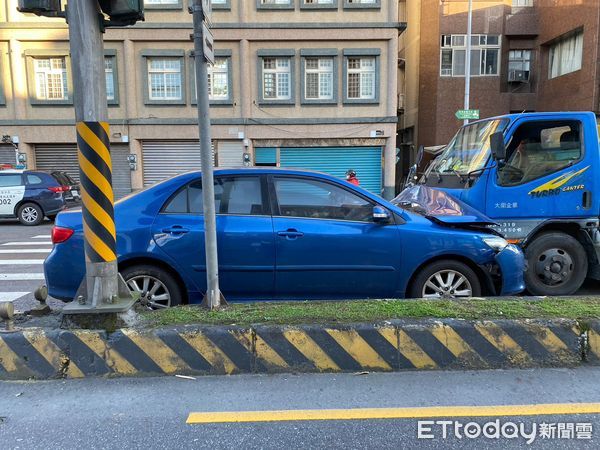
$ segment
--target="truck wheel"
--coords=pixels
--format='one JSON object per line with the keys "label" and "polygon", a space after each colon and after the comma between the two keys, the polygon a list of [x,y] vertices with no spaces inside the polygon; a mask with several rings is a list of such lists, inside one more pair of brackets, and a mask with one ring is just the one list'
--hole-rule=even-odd
{"label": "truck wheel", "polygon": [[525,276],[527,290],[534,295],[569,295],[575,293],[580,287],[587,276],[588,264],[586,252],[580,243],[570,235],[559,232],[548,232],[540,235],[524,250],[528,263],[528,269]]}
{"label": "truck wheel", "polygon": [[410,289],[409,294],[411,298],[426,298],[439,299],[462,298],[477,297],[481,295],[481,284],[475,272],[468,266],[461,262],[453,260],[442,260],[426,265],[416,277]]}
{"label": "truck wheel", "polygon": [[25,203],[18,208],[17,215],[18,219],[21,224],[28,226],[34,226],[38,225],[42,222],[44,218],[44,214],[41,208],[37,205],[33,203]]}

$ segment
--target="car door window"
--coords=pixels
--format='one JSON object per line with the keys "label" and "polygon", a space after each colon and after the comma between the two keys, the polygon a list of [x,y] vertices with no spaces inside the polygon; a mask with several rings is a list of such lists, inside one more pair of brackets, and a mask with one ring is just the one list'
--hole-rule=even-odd
{"label": "car door window", "polygon": [[0,175],[0,187],[11,187],[20,186],[22,183],[21,175],[19,174],[3,174],[5,175]]}
{"label": "car door window", "polygon": [[498,180],[500,186],[511,186],[523,184],[556,172],[572,165],[581,160],[583,156],[583,150],[581,128],[581,123],[577,121],[537,121],[533,122],[526,122],[517,128],[508,146],[506,164],[498,169]]}
{"label": "car door window", "polygon": [[[261,181],[259,177],[219,177],[215,178],[215,210],[217,214],[254,215],[263,215],[268,214],[264,206]],[[195,214],[203,214],[202,182],[198,180],[191,183],[171,197],[163,209],[163,213],[172,214],[190,213]]]}
{"label": "car door window", "polygon": [[373,204],[359,196],[347,190],[333,184],[316,180],[296,178],[282,178],[275,177],[274,182],[275,190],[279,207],[280,216],[322,219],[372,222]]}

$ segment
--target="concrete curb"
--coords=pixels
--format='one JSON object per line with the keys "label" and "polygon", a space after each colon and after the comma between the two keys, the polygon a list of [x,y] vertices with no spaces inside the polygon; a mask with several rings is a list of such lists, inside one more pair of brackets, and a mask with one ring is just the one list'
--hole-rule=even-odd
{"label": "concrete curb", "polygon": [[76,378],[94,376],[148,376],[181,374],[194,375],[214,375],[246,373],[343,372],[454,369],[463,370],[542,367],[575,367],[587,361],[600,364],[600,322],[582,325],[572,320],[499,320],[489,321],[433,320],[411,321],[403,320],[372,324],[359,324],[339,326],[281,326],[221,327],[196,325],[155,329],[121,329],[109,334],[104,331],[32,329],[0,335],[0,379],[35,379]]}

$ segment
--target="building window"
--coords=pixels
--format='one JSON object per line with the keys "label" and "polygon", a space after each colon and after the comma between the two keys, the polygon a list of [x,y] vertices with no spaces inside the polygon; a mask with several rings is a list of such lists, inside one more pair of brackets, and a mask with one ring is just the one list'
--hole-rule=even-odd
{"label": "building window", "polygon": [[215,58],[215,64],[208,67],[208,74],[209,96],[210,100],[227,100],[229,97],[229,84],[228,80],[229,74],[228,64],[229,60],[226,58]]}
{"label": "building window", "polygon": [[114,63],[115,57],[105,57],[104,61],[105,65],[105,70],[106,90],[107,100],[110,102],[116,99],[115,71]]}
{"label": "building window", "polygon": [[567,38],[562,39],[550,47],[549,54],[549,78],[551,79],[580,70],[582,66],[583,44],[583,32],[580,32]]}
{"label": "building window", "polygon": [[347,64],[347,99],[365,99],[370,100],[375,99],[376,80],[375,79],[376,70],[375,63],[375,57],[349,57],[346,62]]}
{"label": "building window", "polygon": [[186,51],[173,49],[165,50],[146,49],[141,51],[142,63],[141,69],[143,78],[142,82],[145,104],[178,105],[182,105],[186,104],[185,73],[185,63],[184,59]]}
{"label": "building window", "polygon": [[317,5],[329,6],[335,5],[337,4],[337,0],[302,0],[302,4],[305,5],[319,6]]}
{"label": "building window", "polygon": [[230,10],[231,6],[231,0],[211,0],[211,6],[213,10]]}
{"label": "building window", "polygon": [[509,53],[508,78],[508,82],[525,82],[529,81],[530,77],[531,55],[531,50],[511,50]]}
{"label": "building window", "polygon": [[334,62],[333,58],[320,58],[312,57],[304,59],[304,74],[305,78],[304,83],[305,88],[304,93],[305,99],[310,100],[333,100],[333,72]]}
{"label": "building window", "polygon": [[144,7],[150,9],[182,9],[182,0],[144,0]]}
{"label": "building window", "polygon": [[[498,35],[472,35],[471,40],[471,76],[497,76],[499,72],[500,39]],[[442,35],[441,40],[441,53],[440,76],[452,76],[456,77],[465,76],[466,54],[466,35]]]}
{"label": "building window", "polygon": [[295,7],[293,0],[256,0],[257,9],[294,9]]}
{"label": "building window", "polygon": [[51,58],[34,58],[35,100],[54,101],[64,101],[69,99],[67,71],[66,61],[65,57],[55,57]]}
{"label": "building window", "polygon": [[364,8],[362,9],[369,8],[381,8],[381,0],[344,0],[344,8]]}
{"label": "building window", "polygon": [[518,8],[525,7],[532,7],[533,5],[533,0],[512,0],[512,7]]}
{"label": "building window", "polygon": [[262,92],[264,100],[289,100],[291,97],[291,63],[290,58],[285,58],[265,57],[262,61],[263,70],[262,77]]}

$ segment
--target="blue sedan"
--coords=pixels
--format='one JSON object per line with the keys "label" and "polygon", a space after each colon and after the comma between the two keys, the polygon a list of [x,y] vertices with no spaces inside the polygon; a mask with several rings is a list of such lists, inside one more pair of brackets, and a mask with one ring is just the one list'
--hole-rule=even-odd
{"label": "blue sedan", "polygon": [[[521,251],[483,227],[487,219],[455,214],[445,219],[443,214],[430,215],[406,206],[405,201],[389,202],[347,182],[322,173],[270,168],[215,170],[215,180],[220,286],[227,300],[319,299],[424,297],[444,298],[516,294],[523,290],[524,259]],[[131,289],[141,293],[141,302],[152,309],[202,301],[206,280],[201,172],[191,172],[171,178],[119,201],[115,207],[119,269]],[[66,301],[72,301],[85,273],[82,215],[80,211],[65,211],[57,217],[53,235],[54,248],[45,262],[45,274],[50,296]]]}

